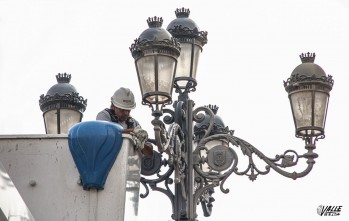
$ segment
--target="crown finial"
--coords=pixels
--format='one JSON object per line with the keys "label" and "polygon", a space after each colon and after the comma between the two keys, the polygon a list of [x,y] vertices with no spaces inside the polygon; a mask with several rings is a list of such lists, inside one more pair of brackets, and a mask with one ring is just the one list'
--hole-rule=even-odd
{"label": "crown finial", "polygon": [[206,105],[204,106],[212,110],[215,115],[217,114],[219,107],[217,105],[213,105],[209,104],[208,106]]}
{"label": "crown finial", "polygon": [[58,73],[60,74],[56,75],[57,82],[60,83],[69,83],[71,79],[71,74],[62,73],[64,74]]}
{"label": "crown finial", "polygon": [[309,53],[303,53],[300,55],[299,55],[301,59],[302,63],[314,63],[316,55],[314,54],[316,53],[312,53],[308,52]]}
{"label": "crown finial", "polygon": [[175,12],[177,18],[178,18],[187,17],[185,18],[189,17],[190,11],[189,9],[185,9],[184,7],[180,8],[177,8]]}
{"label": "crown finial", "polygon": [[149,17],[147,21],[149,28],[154,28],[163,26],[162,25],[163,21],[162,17],[159,17],[155,16],[153,17]]}

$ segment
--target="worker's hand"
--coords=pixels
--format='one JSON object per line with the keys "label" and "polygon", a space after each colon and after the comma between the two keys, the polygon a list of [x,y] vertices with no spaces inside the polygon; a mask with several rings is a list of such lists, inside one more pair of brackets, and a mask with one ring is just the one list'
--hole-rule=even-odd
{"label": "worker's hand", "polygon": [[144,147],[141,151],[143,155],[147,157],[151,157],[153,154],[153,147],[151,143],[146,143],[145,142]]}
{"label": "worker's hand", "polygon": [[134,128],[131,128],[127,129],[123,129],[122,133],[124,133],[131,134],[129,133],[133,132]]}

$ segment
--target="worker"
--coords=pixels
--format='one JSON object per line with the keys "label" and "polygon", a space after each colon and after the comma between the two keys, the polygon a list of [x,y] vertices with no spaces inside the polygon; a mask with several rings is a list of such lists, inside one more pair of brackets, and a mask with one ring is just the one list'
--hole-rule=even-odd
{"label": "worker", "polygon": [[[130,111],[136,107],[136,103],[132,91],[127,88],[121,87],[117,89],[111,98],[111,104],[110,108],[107,108],[99,112],[96,117],[96,120],[108,121],[117,123],[124,128],[123,133],[131,133],[138,129],[142,129],[138,121],[130,116]],[[153,152],[153,147],[151,143],[145,141],[144,147],[141,151],[143,155],[148,157],[152,156]]]}

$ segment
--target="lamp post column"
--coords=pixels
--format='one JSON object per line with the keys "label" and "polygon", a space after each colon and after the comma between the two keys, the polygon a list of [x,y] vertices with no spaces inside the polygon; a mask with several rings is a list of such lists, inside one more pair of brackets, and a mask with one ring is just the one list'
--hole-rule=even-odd
{"label": "lamp post column", "polygon": [[193,158],[193,113],[194,101],[189,99],[184,99],[180,96],[179,100],[176,104],[176,112],[175,114],[177,117],[175,121],[181,128],[183,132],[184,136],[184,141],[183,145],[179,145],[180,150],[175,152],[182,155],[176,157],[183,157],[186,165],[184,165],[184,171],[175,171],[177,174],[175,181],[176,185],[175,184],[174,204],[174,215],[173,219],[177,221],[182,221],[186,220],[195,221],[196,214],[194,207],[196,204],[194,201],[194,181]]}
{"label": "lamp post column", "polygon": [[194,192],[193,187],[194,189],[194,182],[193,184],[194,179],[193,166],[193,143],[192,145],[193,137],[193,128],[192,123],[193,121],[192,112],[194,104],[193,100],[188,100],[187,103],[187,116],[186,120],[187,128],[187,135],[185,140],[187,148],[186,150],[187,152],[187,156],[188,164],[187,173],[188,181],[187,179],[188,197],[188,214],[190,218],[190,220],[195,220],[196,213],[195,215],[194,213],[194,204],[196,204],[193,199],[194,197]]}
{"label": "lamp post column", "polygon": [[178,102],[176,102],[175,113],[176,118],[175,121],[180,127],[184,135],[184,143],[178,146],[181,150],[176,151],[177,154],[183,156],[177,156],[178,158],[183,157],[186,165],[184,165],[184,171],[175,171],[176,175],[175,183],[174,206],[174,213],[172,218],[177,221],[181,221],[188,220],[195,221],[196,214],[194,208],[194,185],[193,156],[193,143],[192,145],[193,137],[193,119],[192,115],[194,103],[195,102],[191,100],[186,96],[179,96]]}

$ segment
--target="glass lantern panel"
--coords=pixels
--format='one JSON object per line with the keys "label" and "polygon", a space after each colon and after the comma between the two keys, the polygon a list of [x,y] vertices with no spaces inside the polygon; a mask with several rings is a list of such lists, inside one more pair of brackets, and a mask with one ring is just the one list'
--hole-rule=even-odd
{"label": "glass lantern panel", "polygon": [[170,95],[173,87],[174,74],[176,61],[173,57],[165,56],[158,56],[158,91],[163,92]]}
{"label": "glass lantern panel", "polygon": [[[190,43],[182,43],[181,41],[181,51],[178,61],[176,72],[176,77],[190,77],[190,71],[192,48],[192,44]],[[183,80],[185,81],[177,81],[177,82],[180,87],[184,87],[186,85],[187,81]]]}
{"label": "glass lantern panel", "polygon": [[136,63],[138,72],[138,77],[143,97],[144,95],[144,94],[155,91],[155,56],[147,56],[139,59]]}
{"label": "glass lantern panel", "polygon": [[311,127],[312,125],[312,91],[300,91],[302,92],[297,92],[292,94],[290,98],[293,113],[295,122],[295,125],[297,129],[304,127]]}
{"label": "glass lantern panel", "polygon": [[181,41],[181,51],[178,61],[176,73],[176,77],[189,77],[190,75],[191,54],[192,52],[192,44],[190,43],[182,43]]}
{"label": "glass lantern panel", "polygon": [[194,54],[193,63],[192,78],[196,79],[197,69],[200,56],[202,49],[200,46],[196,45],[194,47]]}
{"label": "glass lantern panel", "polygon": [[71,127],[77,123],[79,123],[81,120],[81,113],[77,111],[69,109],[60,109],[60,126],[61,134],[67,134],[70,127]]}
{"label": "glass lantern panel", "polygon": [[324,128],[325,126],[326,115],[329,97],[327,93],[317,91],[316,93],[315,91],[315,97],[314,114],[315,112],[314,126]]}
{"label": "glass lantern panel", "polygon": [[44,119],[46,130],[46,134],[58,134],[57,127],[57,109],[55,109],[53,110],[47,111],[44,115]]}

